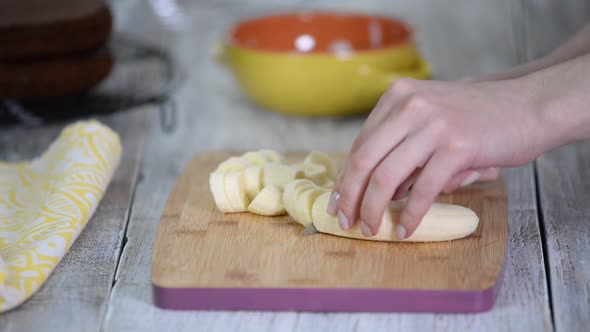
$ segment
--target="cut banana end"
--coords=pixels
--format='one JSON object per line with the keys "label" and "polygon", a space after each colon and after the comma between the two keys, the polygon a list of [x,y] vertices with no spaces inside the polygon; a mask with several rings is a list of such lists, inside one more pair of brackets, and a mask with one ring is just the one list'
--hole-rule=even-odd
{"label": "cut banana end", "polygon": [[[434,203],[431,207],[414,233],[408,238],[401,241],[406,242],[431,242],[446,241],[458,239],[465,237],[473,233],[476,229],[480,220],[475,213],[470,209],[461,206],[441,203]],[[326,192],[317,198],[312,208],[312,218],[314,227],[320,232],[344,237],[377,241],[387,241],[394,242],[399,241],[395,234],[395,226],[398,222],[402,205],[398,202],[392,202],[386,211],[379,232],[374,236],[368,238],[362,235],[359,222],[356,223],[354,227],[346,231],[343,230],[339,227],[337,218],[329,215],[326,211],[330,196],[330,192]]]}
{"label": "cut banana end", "polygon": [[[477,228],[479,223],[479,219],[475,212],[468,208],[457,205],[438,203],[434,203],[422,220],[418,227],[410,237],[405,240],[412,242],[422,242],[445,241],[463,238],[473,233]],[[398,219],[402,206],[399,204],[392,204],[390,208],[394,217]]]}
{"label": "cut banana end", "polygon": [[297,197],[294,208],[296,219],[299,223],[306,227],[312,224],[312,208],[314,203],[319,196],[325,192],[325,190],[318,187],[305,190]]}
{"label": "cut banana end", "polygon": [[254,199],[259,192],[261,191],[262,187],[262,167],[249,167],[244,170],[244,176],[246,191],[250,199]]}
{"label": "cut banana end", "polygon": [[336,178],[338,174],[338,166],[334,163],[333,159],[326,154],[318,151],[311,151],[307,156],[304,161],[304,163],[309,164],[315,164],[324,166],[326,168],[328,177],[332,179]]}
{"label": "cut banana end", "polygon": [[304,178],[309,180],[320,186],[324,184],[325,182],[330,181],[327,170],[325,166],[318,164],[304,163],[301,163],[294,165],[294,166],[301,170]]}
{"label": "cut banana end", "polygon": [[303,178],[304,174],[301,170],[296,167],[288,165],[278,164],[265,164],[263,168],[263,186],[274,185],[278,186],[279,188],[284,189],[285,187],[290,181]]}
{"label": "cut banana end", "polygon": [[244,177],[244,172],[233,172],[229,173],[226,173],[224,183],[225,181],[225,190],[226,196],[230,206],[231,212],[243,212],[247,211],[250,202],[246,191]]}
{"label": "cut banana end", "polygon": [[225,213],[232,212],[232,210],[226,195],[225,190],[225,173],[215,172],[210,174],[209,182],[211,193],[212,193],[216,206],[221,212]]}
{"label": "cut banana end", "polygon": [[285,214],[285,211],[282,200],[283,192],[278,186],[274,185],[270,185],[263,188],[249,205],[248,210],[250,212],[256,214],[268,216],[277,216]]}
{"label": "cut banana end", "polygon": [[236,172],[241,171],[248,167],[253,165],[250,161],[241,157],[230,157],[219,165],[215,171],[216,172]]}

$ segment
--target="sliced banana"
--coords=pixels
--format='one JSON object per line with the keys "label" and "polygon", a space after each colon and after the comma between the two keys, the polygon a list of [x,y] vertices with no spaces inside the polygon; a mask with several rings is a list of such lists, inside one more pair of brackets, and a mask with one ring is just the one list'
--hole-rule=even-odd
{"label": "sliced banana", "polygon": [[334,188],[335,184],[335,182],[331,180],[330,180],[326,182],[321,186],[321,187],[325,189],[330,189],[330,190]]}
{"label": "sliced banana", "polygon": [[319,164],[305,163],[301,163],[294,165],[303,172],[303,177],[313,182],[318,185],[322,185],[326,182],[330,180],[328,174],[327,170],[325,166]]}
{"label": "sliced banana", "polygon": [[[465,237],[473,233],[476,229],[480,220],[475,213],[470,209],[462,206],[439,203],[434,203],[429,210],[414,233],[408,238],[400,241],[407,242],[431,242],[446,241],[458,239]],[[314,227],[320,232],[344,237],[377,241],[387,241],[394,242],[399,241],[394,230],[398,222],[400,212],[403,205],[399,202],[392,202],[385,212],[379,232],[373,237],[365,237],[360,230],[360,222],[357,222],[354,227],[346,231],[342,230],[339,226],[337,218],[329,215],[326,211],[331,193],[327,192],[317,198],[312,208],[312,218]]]}
{"label": "sliced banana", "polygon": [[277,152],[273,150],[264,149],[262,150],[257,151],[262,155],[271,163],[282,163],[284,159],[282,155]]}
{"label": "sliced banana", "polygon": [[232,210],[225,192],[225,173],[218,172],[214,172],[210,174],[209,181],[210,189],[217,207],[222,213],[232,212]]}
{"label": "sliced banana", "polygon": [[246,191],[250,199],[254,199],[259,192],[261,191],[262,187],[262,175],[263,169],[260,167],[249,167],[244,170],[244,176]]}
{"label": "sliced banana", "polygon": [[246,192],[244,176],[244,172],[232,172],[230,173],[226,173],[224,181],[225,183],[225,192],[230,206],[231,212],[242,212],[247,211],[250,201]]}
{"label": "sliced banana", "polygon": [[282,200],[283,192],[278,186],[274,185],[268,185],[262,189],[250,204],[248,208],[249,212],[261,215],[270,216],[277,216],[285,214],[285,211]]}
{"label": "sliced banana", "polygon": [[242,158],[247,160],[253,164],[257,166],[262,166],[268,163],[278,163],[280,159],[280,155],[273,151],[269,152],[263,152],[266,151],[271,151],[269,150],[263,150],[261,151],[253,151],[247,152],[241,156]]}
{"label": "sliced banana", "polygon": [[[392,202],[386,210],[379,231],[375,236],[367,238],[363,236],[358,222],[349,230],[345,231],[340,228],[337,218],[328,214],[326,210],[338,171],[338,167],[328,155],[317,151],[310,152],[302,164],[290,165],[282,164],[283,156],[269,149],[244,153],[241,157],[231,157],[220,164],[215,172],[211,173],[209,179],[210,188],[217,208],[224,213],[249,211],[256,214],[271,216],[287,213],[298,222],[307,227],[311,224],[320,232],[344,237],[377,241],[400,241],[394,233],[402,207],[402,202]],[[447,241],[462,238],[473,233],[478,227],[479,219],[473,211],[465,207],[449,204],[435,203],[431,207],[414,233],[408,238],[401,241],[414,242],[424,242]]]}
{"label": "sliced banana", "polygon": [[301,179],[290,182],[285,189],[283,196],[283,203],[288,214],[300,224],[300,221],[296,209],[296,202],[298,198],[304,191],[317,188],[317,185],[310,181],[306,179]]}
{"label": "sliced banana", "polygon": [[270,184],[276,185],[283,190],[288,183],[293,180],[303,178],[304,174],[301,170],[296,167],[290,165],[276,164],[265,164],[263,168],[263,186],[272,185]]}
{"label": "sliced banana", "polygon": [[215,171],[216,172],[237,172],[243,170],[248,167],[254,165],[249,161],[241,157],[230,157],[219,165]]}
{"label": "sliced banana", "polygon": [[311,185],[310,181],[306,179],[300,179],[294,180],[289,182],[285,187],[283,194],[283,204],[288,214],[292,214],[294,210],[290,203],[294,203],[296,199],[296,190],[300,187],[304,185]]}
{"label": "sliced banana", "polygon": [[317,151],[311,151],[307,156],[304,161],[304,163],[309,164],[315,164],[324,166],[326,168],[329,179],[336,179],[338,172],[338,166],[334,163],[333,159],[324,153]]}
{"label": "sliced banana", "polygon": [[318,197],[327,191],[316,186],[303,191],[297,198],[295,202],[294,211],[295,219],[301,224],[306,227],[312,224],[312,208],[315,201]]}

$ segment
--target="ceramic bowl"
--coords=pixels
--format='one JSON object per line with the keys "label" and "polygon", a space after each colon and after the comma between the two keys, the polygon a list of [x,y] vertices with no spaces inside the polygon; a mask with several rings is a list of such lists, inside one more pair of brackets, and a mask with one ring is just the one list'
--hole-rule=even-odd
{"label": "ceramic bowl", "polygon": [[291,13],[261,17],[240,22],[232,28],[221,45],[219,57],[231,69],[244,92],[256,104],[274,111],[291,114],[309,116],[322,116],[345,115],[370,111],[394,80],[401,77],[410,77],[424,79],[431,77],[429,67],[421,58],[414,41],[412,31],[407,24],[395,19],[370,15],[321,12]]}

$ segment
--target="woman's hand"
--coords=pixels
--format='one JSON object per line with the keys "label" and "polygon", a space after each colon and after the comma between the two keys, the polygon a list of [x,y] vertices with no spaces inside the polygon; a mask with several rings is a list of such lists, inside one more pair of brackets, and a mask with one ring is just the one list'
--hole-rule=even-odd
{"label": "woman's hand", "polygon": [[359,218],[364,236],[372,236],[378,232],[384,212],[392,198],[398,198],[413,186],[400,218],[396,231],[401,240],[412,234],[438,194],[478,180],[494,179],[498,173],[497,167],[521,165],[533,160],[552,144],[544,141],[552,135],[544,135],[540,119],[531,103],[531,90],[524,79],[479,83],[422,81],[409,79],[400,79],[394,83],[381,99],[366,121],[353,145],[343,171],[335,187],[328,210],[331,215],[338,215],[340,226],[347,230]]}

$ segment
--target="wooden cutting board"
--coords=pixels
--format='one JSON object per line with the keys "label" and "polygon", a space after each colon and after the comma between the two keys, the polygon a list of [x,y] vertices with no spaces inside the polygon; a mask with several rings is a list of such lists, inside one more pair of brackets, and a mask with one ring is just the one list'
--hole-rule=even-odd
{"label": "wooden cutting board", "polygon": [[[507,240],[508,216],[506,191],[502,179],[492,183],[474,185],[450,195],[440,195],[439,201],[462,205],[473,209],[480,218],[480,224],[475,233],[464,239],[440,243],[389,243],[347,239],[324,234],[305,236],[299,234],[303,229],[289,217],[263,217],[245,213],[225,215],[217,211],[208,187],[208,174],[223,160],[238,153],[214,152],[198,156],[190,162],[178,180],[162,215],[155,242],[152,260],[152,276],[155,304],[161,308],[199,310],[264,310],[398,312],[477,312],[489,310],[493,306],[499,287]],[[287,157],[293,161],[302,159],[304,154],[291,153]]]}

